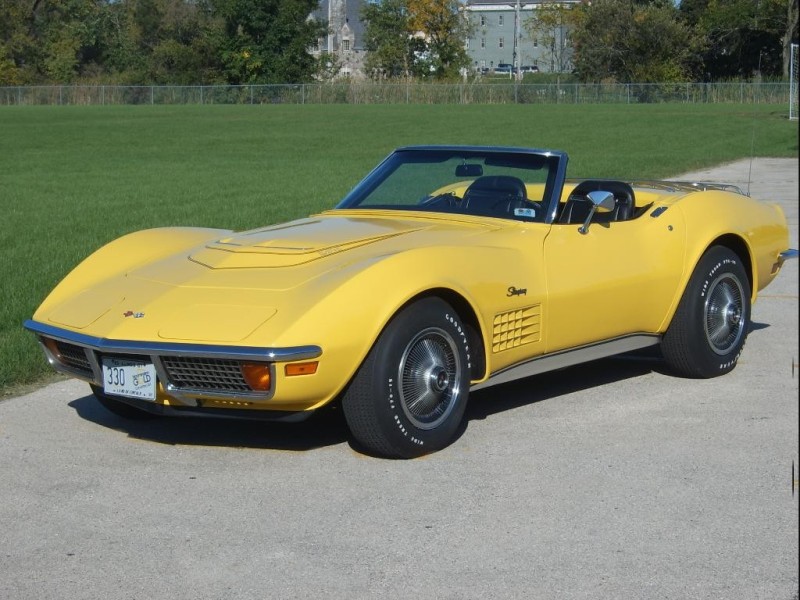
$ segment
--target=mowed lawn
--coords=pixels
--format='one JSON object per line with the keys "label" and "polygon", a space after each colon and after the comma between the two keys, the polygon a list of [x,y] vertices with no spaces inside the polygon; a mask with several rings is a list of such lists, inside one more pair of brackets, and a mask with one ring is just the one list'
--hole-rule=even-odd
{"label": "mowed lawn", "polygon": [[569,152],[571,177],[659,178],[749,156],[798,156],[798,126],[786,119],[786,106],[701,105],[470,105],[143,106],[139,107],[0,107],[0,206],[2,210],[0,277],[3,301],[0,305],[0,392],[9,394],[49,372],[31,334],[20,326],[47,293],[76,263],[102,244],[129,231],[158,226],[187,225],[245,229],[303,216],[335,205],[342,195],[396,146],[414,144],[467,144],[510,145],[560,149]]}

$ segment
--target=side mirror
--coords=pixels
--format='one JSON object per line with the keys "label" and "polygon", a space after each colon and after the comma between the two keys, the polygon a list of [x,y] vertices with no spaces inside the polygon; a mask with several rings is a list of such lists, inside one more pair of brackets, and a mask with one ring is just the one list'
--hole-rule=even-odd
{"label": "side mirror", "polygon": [[579,232],[582,234],[586,234],[591,220],[596,212],[609,212],[615,208],[615,201],[614,194],[610,192],[601,190],[588,192],[587,196],[592,203],[592,207],[584,223],[579,228]]}

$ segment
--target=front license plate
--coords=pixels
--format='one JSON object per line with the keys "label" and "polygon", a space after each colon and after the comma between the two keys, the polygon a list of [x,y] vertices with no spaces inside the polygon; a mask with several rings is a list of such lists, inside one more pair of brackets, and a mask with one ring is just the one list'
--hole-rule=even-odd
{"label": "front license plate", "polygon": [[156,400],[156,372],[153,364],[141,361],[112,358],[107,357],[102,360],[104,392],[108,394],[151,400]]}

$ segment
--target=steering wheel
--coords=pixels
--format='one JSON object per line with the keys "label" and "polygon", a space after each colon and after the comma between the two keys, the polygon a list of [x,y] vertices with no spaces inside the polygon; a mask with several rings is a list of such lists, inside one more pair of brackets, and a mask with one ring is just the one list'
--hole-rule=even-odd
{"label": "steering wheel", "polygon": [[456,207],[461,200],[453,191],[426,197],[419,201],[418,206],[424,208],[431,208],[440,206],[449,208]]}

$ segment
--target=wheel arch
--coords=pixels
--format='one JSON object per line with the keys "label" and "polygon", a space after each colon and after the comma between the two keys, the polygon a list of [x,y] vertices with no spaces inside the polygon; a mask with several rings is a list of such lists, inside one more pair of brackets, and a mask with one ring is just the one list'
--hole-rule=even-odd
{"label": "wheel arch", "polygon": [[750,248],[744,239],[738,235],[729,233],[720,236],[713,240],[704,250],[696,262],[711,248],[715,246],[722,246],[734,252],[741,260],[745,271],[747,275],[751,294],[751,301],[755,299],[757,275],[755,272],[755,265]]}
{"label": "wheel arch", "polygon": [[417,294],[409,299],[395,311],[395,315],[410,305],[424,298],[437,297],[446,302],[454,309],[467,329],[467,335],[471,351],[471,370],[470,379],[475,380],[482,379],[486,372],[486,347],[482,327],[476,311],[471,304],[464,296],[452,289],[440,287],[426,290]]}

